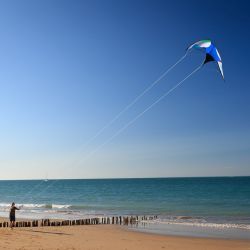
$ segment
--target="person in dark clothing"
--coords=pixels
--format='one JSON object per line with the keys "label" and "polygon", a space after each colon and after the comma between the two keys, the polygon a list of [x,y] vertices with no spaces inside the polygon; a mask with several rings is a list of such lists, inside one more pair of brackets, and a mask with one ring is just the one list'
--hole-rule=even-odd
{"label": "person in dark clothing", "polygon": [[20,210],[21,209],[16,207],[14,202],[13,202],[10,209],[9,220],[10,218],[10,226],[12,230],[15,225],[15,212],[16,210]]}

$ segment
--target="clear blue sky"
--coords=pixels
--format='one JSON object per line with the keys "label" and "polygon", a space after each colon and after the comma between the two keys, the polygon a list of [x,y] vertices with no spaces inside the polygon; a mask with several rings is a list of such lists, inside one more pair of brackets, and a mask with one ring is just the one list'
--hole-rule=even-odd
{"label": "clear blue sky", "polygon": [[[245,1],[212,1],[205,3],[197,1],[99,1],[27,1],[1,1],[0,6],[0,159],[1,179],[49,178],[77,178],[179,176],[250,175],[250,86],[249,77],[250,5]],[[88,145],[84,148],[84,143],[92,137],[148,86],[183,55],[187,46],[194,41],[208,38],[212,39],[218,47],[222,57],[226,82],[222,81],[214,65],[208,65],[187,80],[184,84],[109,143],[89,156],[94,151],[124,125],[156,100],[201,63],[204,57],[202,53],[192,53],[165,78],[119,119]]]}

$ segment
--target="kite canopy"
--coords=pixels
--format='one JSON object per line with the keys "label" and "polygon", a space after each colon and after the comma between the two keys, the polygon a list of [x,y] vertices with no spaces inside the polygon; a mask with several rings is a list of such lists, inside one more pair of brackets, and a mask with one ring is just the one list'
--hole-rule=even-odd
{"label": "kite canopy", "polygon": [[196,49],[205,50],[206,54],[206,57],[203,64],[205,64],[209,62],[213,61],[217,62],[219,69],[223,79],[224,79],[224,77],[222,65],[222,61],[219,53],[217,49],[213,43],[212,44],[211,40],[202,40],[197,42],[196,42],[190,46],[189,46],[188,50],[193,49],[193,48]]}

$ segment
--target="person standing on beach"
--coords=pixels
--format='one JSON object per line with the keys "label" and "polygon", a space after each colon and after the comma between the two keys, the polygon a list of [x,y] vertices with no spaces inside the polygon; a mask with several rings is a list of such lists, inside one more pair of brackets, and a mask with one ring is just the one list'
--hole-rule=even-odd
{"label": "person standing on beach", "polygon": [[10,215],[9,213],[10,223],[10,227],[12,230],[15,225],[15,212],[16,210],[20,210],[21,209],[16,207],[14,202],[13,202],[10,209]]}

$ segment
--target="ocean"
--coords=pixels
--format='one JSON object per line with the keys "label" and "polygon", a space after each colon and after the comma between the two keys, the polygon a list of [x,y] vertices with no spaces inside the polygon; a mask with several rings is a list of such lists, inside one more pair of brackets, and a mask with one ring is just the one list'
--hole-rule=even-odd
{"label": "ocean", "polygon": [[[0,216],[7,217],[11,202],[15,202],[22,209],[16,213],[18,218],[37,218],[73,219],[97,216],[128,215],[158,215],[157,219],[149,223],[156,226],[147,228],[156,228],[169,227],[169,225],[178,226],[185,226],[212,229],[235,229],[244,230],[250,236],[250,177],[205,177],[203,178],[150,178],[128,179],[90,179],[68,180],[26,180],[0,181]],[[145,224],[141,228],[145,229]]]}

